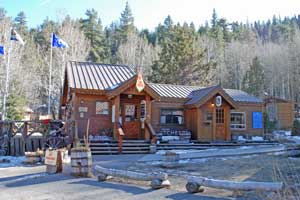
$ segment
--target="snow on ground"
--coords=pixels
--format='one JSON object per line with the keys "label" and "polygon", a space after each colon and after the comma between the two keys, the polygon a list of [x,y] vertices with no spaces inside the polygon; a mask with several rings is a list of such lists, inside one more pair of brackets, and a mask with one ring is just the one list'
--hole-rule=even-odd
{"label": "snow on ground", "polygon": [[[17,156],[19,157],[13,156],[0,156],[0,170],[2,168],[13,167],[18,166],[22,166],[24,161],[25,161],[25,156]],[[2,159],[9,160],[9,162],[1,162],[1,160],[4,160]]]}
{"label": "snow on ground", "polygon": [[164,155],[167,153],[165,152],[170,152],[170,151],[175,153],[177,154],[181,154],[192,153],[197,152],[210,151],[214,151],[218,149],[214,148],[209,148],[211,149],[199,150],[174,150],[176,149],[172,150],[160,150],[156,152],[156,154],[160,155]]}
{"label": "snow on ground", "polygon": [[264,141],[263,137],[259,136],[253,136],[252,139],[252,141]]}

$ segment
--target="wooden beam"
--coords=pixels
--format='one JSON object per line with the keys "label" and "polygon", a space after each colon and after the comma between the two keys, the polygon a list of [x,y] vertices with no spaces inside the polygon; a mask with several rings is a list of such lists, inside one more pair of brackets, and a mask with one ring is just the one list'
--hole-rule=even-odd
{"label": "wooden beam", "polygon": [[[151,124],[151,97],[148,95],[146,95],[146,119],[145,124]],[[143,139],[148,140],[152,139],[151,138],[151,134],[149,129],[147,128],[145,128],[145,138]]]}
{"label": "wooden beam", "polygon": [[216,108],[215,104],[212,108],[213,112],[212,113],[212,140],[215,141],[216,139]]}
{"label": "wooden beam", "polygon": [[115,141],[116,140],[118,140],[118,128],[119,128],[118,126],[120,114],[120,95],[118,95],[114,98],[115,114],[115,119],[113,131]]}

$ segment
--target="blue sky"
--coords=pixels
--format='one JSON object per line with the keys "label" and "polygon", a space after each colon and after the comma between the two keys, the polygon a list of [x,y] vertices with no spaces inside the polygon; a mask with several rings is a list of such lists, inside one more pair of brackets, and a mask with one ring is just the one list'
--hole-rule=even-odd
{"label": "blue sky", "polygon": [[[133,12],[136,26],[140,29],[145,28],[153,29],[158,23],[162,22],[169,13],[174,21],[183,23],[185,21],[189,23],[193,21],[196,26],[205,23],[205,20],[210,20],[213,8],[216,8],[218,16],[224,17],[230,21],[243,21],[266,20],[274,15],[289,16],[300,14],[300,0],[128,0]],[[27,16],[29,27],[35,27],[42,23],[47,16],[51,19],[56,21],[68,14],[73,18],[81,18],[86,16],[84,14],[87,9],[92,8],[96,9],[102,21],[104,26],[108,25],[113,21],[119,19],[121,13],[124,9],[126,0],[0,0],[0,7],[4,7],[7,11],[9,16],[15,17],[22,9]]]}

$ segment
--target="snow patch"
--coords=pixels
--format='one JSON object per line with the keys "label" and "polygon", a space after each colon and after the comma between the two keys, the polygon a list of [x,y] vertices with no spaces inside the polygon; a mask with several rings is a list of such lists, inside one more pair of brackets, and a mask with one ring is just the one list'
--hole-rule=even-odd
{"label": "snow patch", "polygon": [[253,136],[252,139],[252,141],[264,141],[263,137],[259,136]]}
{"label": "snow patch", "polygon": [[39,132],[34,132],[36,133],[32,133],[31,136],[37,136],[35,137],[41,136],[39,137],[43,136],[43,134]]}
{"label": "snow patch", "polygon": [[9,162],[0,162],[0,169],[2,168],[13,167],[17,166],[21,166],[24,164],[22,164],[25,160],[25,156],[21,156],[17,157],[13,156],[0,156],[0,160],[7,159],[5,160],[9,160]]}
{"label": "snow patch", "polygon": [[240,141],[245,141],[247,140],[243,137],[245,136],[238,136],[237,140]]}
{"label": "snow patch", "polygon": [[[164,155],[167,153],[165,152],[170,152],[170,151],[175,153],[178,154],[183,154],[197,152],[201,152],[198,150],[160,150],[155,153],[159,155]],[[202,153],[202,150],[201,151]]]}

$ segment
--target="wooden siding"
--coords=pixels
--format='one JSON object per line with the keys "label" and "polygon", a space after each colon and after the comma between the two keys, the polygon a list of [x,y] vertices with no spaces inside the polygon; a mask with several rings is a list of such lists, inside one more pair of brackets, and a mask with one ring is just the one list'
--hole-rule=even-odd
{"label": "wooden siding", "polygon": [[[100,134],[102,130],[112,128],[111,117],[111,103],[105,96],[101,95],[92,95],[80,94],[76,94],[76,97],[74,101],[74,109],[73,111],[76,122],[77,120],[78,130],[78,134],[81,139],[86,132],[87,124],[88,119],[90,119],[90,123],[89,134],[93,135],[96,134]],[[96,114],[96,101],[104,101],[109,102],[109,114],[107,115]],[[84,117],[80,117],[79,107],[87,107],[88,111],[86,112],[82,112],[84,113]],[[80,102],[82,101],[83,103]]]}
{"label": "wooden siding", "polygon": [[277,120],[277,125],[279,129],[291,129],[293,125],[294,115],[294,102],[292,101],[277,99],[272,99],[270,98],[265,101],[265,112],[268,112],[267,107],[272,107],[274,108],[274,112],[273,114],[274,116]]}
{"label": "wooden siding", "polygon": [[[199,108],[200,112],[199,113],[200,122],[198,128],[197,135],[198,133],[198,140],[205,142],[211,141],[230,140],[230,132],[229,125],[230,121],[229,117],[230,109],[230,104],[223,99],[222,105],[223,106],[219,107],[224,109],[224,123],[222,124],[216,124],[216,105],[214,105],[216,96],[212,98]],[[207,113],[211,113],[212,119],[211,121],[207,121]]]}
{"label": "wooden siding", "polygon": [[288,102],[286,103],[281,103],[277,104],[277,112],[278,124],[280,129],[291,129],[293,125],[294,115],[294,103],[292,102]]}
{"label": "wooden siding", "polygon": [[155,131],[159,131],[160,128],[170,128],[185,129],[186,120],[184,116],[184,124],[182,125],[170,125],[160,124],[160,113],[161,109],[177,109],[184,110],[184,106],[183,103],[178,102],[154,101],[152,104],[151,109],[152,107],[151,115],[152,113],[151,119],[151,123]]}
{"label": "wooden siding", "polygon": [[246,118],[246,128],[244,129],[231,129],[231,134],[234,135],[241,135],[248,136],[246,135],[253,136],[263,136],[263,128],[259,129],[256,129],[252,128],[252,113],[255,112],[264,112],[264,108],[262,103],[238,103],[238,109],[231,110],[231,112],[245,112]]}

